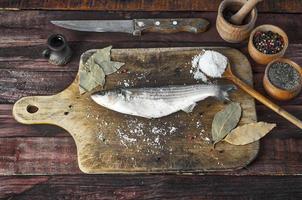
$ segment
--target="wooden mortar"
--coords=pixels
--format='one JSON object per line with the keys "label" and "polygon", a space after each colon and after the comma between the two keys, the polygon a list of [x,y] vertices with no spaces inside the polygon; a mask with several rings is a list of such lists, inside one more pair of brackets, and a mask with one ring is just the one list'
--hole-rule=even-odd
{"label": "wooden mortar", "polygon": [[224,18],[224,13],[226,10],[230,10],[234,12],[235,14],[246,2],[246,0],[225,0],[223,1],[222,1],[219,7],[216,22],[216,27],[218,32],[223,39],[228,42],[233,43],[237,43],[242,41],[248,38],[250,33],[254,27],[257,17],[257,12],[256,8],[253,8],[253,9],[247,17],[246,21],[243,22],[243,25],[236,25],[231,23]]}

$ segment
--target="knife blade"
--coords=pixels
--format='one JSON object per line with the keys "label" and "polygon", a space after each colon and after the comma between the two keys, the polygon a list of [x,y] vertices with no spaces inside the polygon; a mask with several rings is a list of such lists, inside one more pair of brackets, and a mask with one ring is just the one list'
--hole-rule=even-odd
{"label": "knife blade", "polygon": [[118,32],[129,33],[138,36],[143,32],[173,33],[179,32],[183,32],[198,33],[204,32],[209,28],[209,23],[206,19],[200,18],[180,18],[176,19],[144,19],[122,20],[68,20],[50,21],[55,25],[68,29],[79,31],[98,32]]}

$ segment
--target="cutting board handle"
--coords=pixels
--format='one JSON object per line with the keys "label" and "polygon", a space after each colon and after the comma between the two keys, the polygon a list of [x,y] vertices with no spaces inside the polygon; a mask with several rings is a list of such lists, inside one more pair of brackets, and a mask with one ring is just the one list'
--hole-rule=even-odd
{"label": "cutting board handle", "polygon": [[24,97],[19,100],[14,104],[13,109],[13,115],[16,120],[21,123],[28,124],[56,124],[56,121],[60,120],[60,114],[59,116],[57,112],[58,112],[59,108],[55,109],[54,105],[49,103],[50,101],[51,103],[50,98],[53,98],[53,96],[31,96],[27,97]]}

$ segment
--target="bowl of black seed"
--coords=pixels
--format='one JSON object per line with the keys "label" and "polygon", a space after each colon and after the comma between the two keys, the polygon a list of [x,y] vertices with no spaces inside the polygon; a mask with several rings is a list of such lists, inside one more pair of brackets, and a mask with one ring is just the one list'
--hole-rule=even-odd
{"label": "bowl of black seed", "polygon": [[257,63],[262,64],[267,64],[273,60],[275,59],[283,56],[288,46],[288,39],[287,35],[283,30],[276,26],[272,25],[261,25],[254,29],[250,35],[248,46],[248,51],[251,56]]}
{"label": "bowl of black seed", "polygon": [[295,97],[300,93],[302,86],[302,68],[296,63],[288,59],[284,58],[278,58],[267,65],[264,76],[263,83],[265,89],[268,94],[274,98],[280,100],[289,100]]}

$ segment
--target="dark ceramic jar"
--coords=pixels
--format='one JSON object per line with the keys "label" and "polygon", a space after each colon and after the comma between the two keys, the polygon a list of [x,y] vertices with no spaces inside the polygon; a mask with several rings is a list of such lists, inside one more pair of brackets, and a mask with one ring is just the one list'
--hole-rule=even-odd
{"label": "dark ceramic jar", "polygon": [[47,43],[48,48],[47,49],[43,51],[43,56],[48,59],[51,64],[58,65],[63,65],[67,64],[70,60],[72,55],[72,52],[69,46],[68,46],[66,38],[63,35],[59,34],[53,34],[48,38]]}

